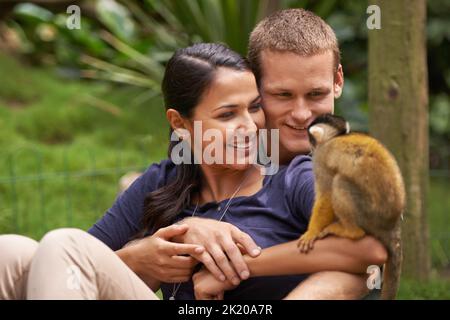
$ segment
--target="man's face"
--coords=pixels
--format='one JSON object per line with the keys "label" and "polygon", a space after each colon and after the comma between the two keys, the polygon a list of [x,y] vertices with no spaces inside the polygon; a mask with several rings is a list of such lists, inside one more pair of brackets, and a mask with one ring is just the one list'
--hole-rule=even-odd
{"label": "man's face", "polygon": [[278,52],[266,50],[261,53],[261,62],[262,74],[260,90],[266,118],[267,129],[279,129],[280,139],[280,164],[288,162],[298,154],[306,154],[310,152],[310,145],[306,128],[315,118],[324,113],[332,113],[334,109],[334,99],[340,96],[343,84],[343,75],[341,65],[335,73],[333,54],[331,50],[323,53],[311,56],[302,56],[289,52]]}

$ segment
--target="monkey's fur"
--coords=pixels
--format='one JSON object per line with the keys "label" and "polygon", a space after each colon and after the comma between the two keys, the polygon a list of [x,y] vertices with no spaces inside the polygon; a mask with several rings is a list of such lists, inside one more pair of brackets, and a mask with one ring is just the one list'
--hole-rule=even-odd
{"label": "monkey's fur", "polygon": [[385,266],[381,296],[382,299],[394,299],[398,288],[402,258],[400,232],[400,219],[405,206],[405,196],[404,185],[400,170],[393,156],[379,141],[367,135],[359,133],[349,133],[348,123],[342,118],[328,114],[319,117],[309,126],[308,132],[313,151],[313,164],[315,179],[315,187],[316,197],[307,232],[300,237],[298,244],[300,251],[305,252],[313,248],[314,241],[331,234],[352,239],[359,239],[367,233],[375,237],[386,247],[388,254],[388,260]]}

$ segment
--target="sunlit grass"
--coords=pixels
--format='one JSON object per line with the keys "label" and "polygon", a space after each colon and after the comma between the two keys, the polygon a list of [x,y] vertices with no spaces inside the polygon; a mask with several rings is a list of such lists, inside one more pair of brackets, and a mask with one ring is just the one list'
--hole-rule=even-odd
{"label": "sunlit grass", "polygon": [[76,226],[83,229],[89,228],[113,202],[118,192],[118,181],[121,175],[130,170],[143,169],[153,162],[159,161],[165,156],[168,136],[161,99],[156,97],[144,103],[136,103],[136,93],[133,89],[89,82],[62,80],[41,69],[25,68],[8,57],[0,56],[0,74],[9,74],[8,80],[1,83],[0,96],[0,233],[18,232],[39,239],[48,230],[64,226]]}

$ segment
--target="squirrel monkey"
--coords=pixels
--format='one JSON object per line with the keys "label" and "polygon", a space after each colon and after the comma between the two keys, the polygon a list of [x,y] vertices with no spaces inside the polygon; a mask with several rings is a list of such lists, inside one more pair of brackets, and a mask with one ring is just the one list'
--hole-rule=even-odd
{"label": "squirrel monkey", "polygon": [[399,168],[393,156],[379,141],[367,135],[360,133],[350,133],[349,124],[343,118],[329,114],[317,117],[308,128],[308,133],[313,151],[313,167],[315,178],[315,188],[316,196],[308,229],[299,239],[298,246],[301,252],[307,252],[313,248],[314,241],[331,234],[352,239],[359,239],[367,233],[378,239],[386,248],[388,252],[388,260],[385,266],[381,299],[394,299],[398,289],[402,257],[400,233],[400,219],[405,206],[405,195],[403,179]]}

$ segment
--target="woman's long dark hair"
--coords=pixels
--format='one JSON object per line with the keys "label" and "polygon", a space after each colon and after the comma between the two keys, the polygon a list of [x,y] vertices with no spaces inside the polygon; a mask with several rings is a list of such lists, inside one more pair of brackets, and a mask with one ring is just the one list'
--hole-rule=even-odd
{"label": "woman's long dark hair", "polygon": [[[200,43],[176,51],[167,64],[162,84],[162,91],[166,109],[171,108],[176,110],[184,117],[190,118],[203,95],[214,79],[215,73],[218,67],[224,67],[240,71],[251,71],[250,67],[246,59],[222,44],[208,43]],[[157,190],[147,194],[144,203],[144,215],[142,221],[143,228],[138,237],[142,237],[148,232],[152,233],[160,228],[172,224],[177,215],[190,204],[192,193],[199,190],[201,173],[199,164],[181,164],[176,166],[176,177],[166,185]],[[178,142],[171,141],[169,145],[168,156],[171,156],[172,150]]]}

